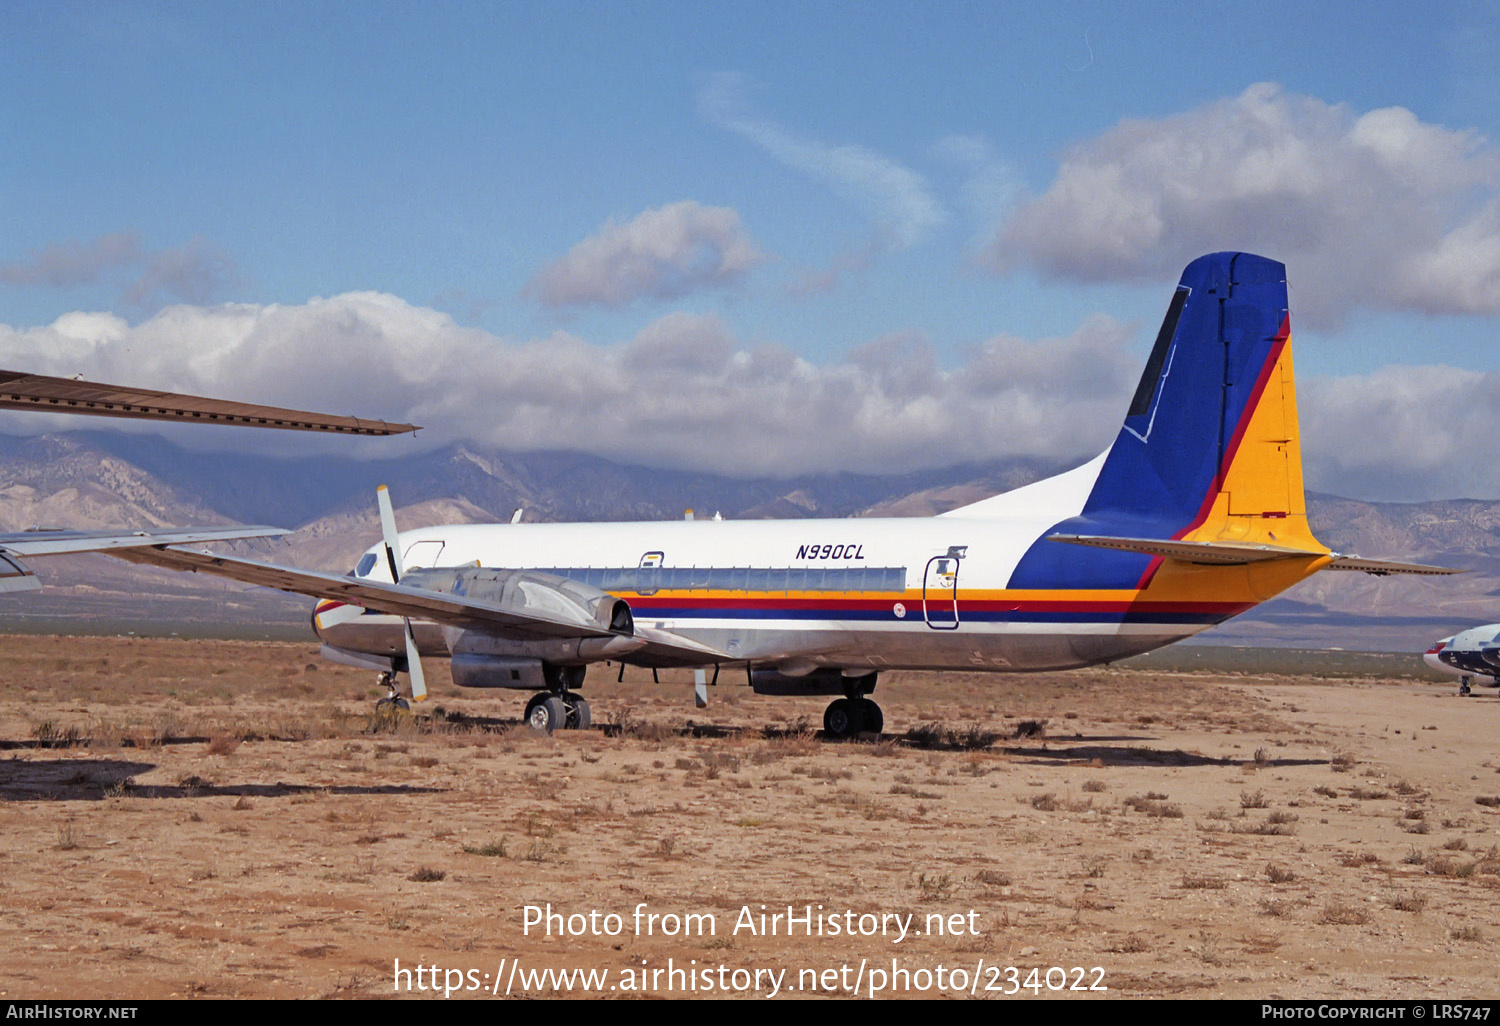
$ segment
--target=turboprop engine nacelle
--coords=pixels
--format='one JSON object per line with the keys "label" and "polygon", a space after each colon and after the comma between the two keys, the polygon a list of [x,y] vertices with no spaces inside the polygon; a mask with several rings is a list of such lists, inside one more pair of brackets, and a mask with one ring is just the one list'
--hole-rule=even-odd
{"label": "turboprop engine nacelle", "polygon": [[454,653],[450,665],[451,675],[456,686],[471,688],[506,688],[537,691],[548,688],[542,660],[466,653]]}
{"label": "turboprop engine nacelle", "polygon": [[[467,566],[409,570],[402,576],[401,583],[423,589],[465,597],[530,616],[543,618],[594,630],[602,629],[625,637],[634,636],[634,625],[629,605],[612,594],[567,578],[535,571],[495,569]],[[547,635],[529,631],[540,638]]]}
{"label": "turboprop engine nacelle", "polygon": [[611,631],[608,637],[554,637],[520,629],[502,634],[481,628],[443,627],[442,632],[449,651],[454,682],[462,687],[536,689],[543,686],[544,666],[576,666],[622,656],[645,646],[644,640],[635,637],[633,619],[628,604],[614,595],[570,579],[534,571],[460,567],[408,571],[402,582],[426,589],[462,596],[586,629]]}

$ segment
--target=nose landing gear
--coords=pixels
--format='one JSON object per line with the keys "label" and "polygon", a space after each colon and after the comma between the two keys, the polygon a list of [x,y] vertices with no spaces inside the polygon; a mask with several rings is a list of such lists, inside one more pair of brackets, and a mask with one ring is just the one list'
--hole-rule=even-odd
{"label": "nose landing gear", "polygon": [[377,714],[398,710],[410,710],[410,703],[400,693],[396,685],[396,671],[386,671],[381,673],[378,679],[378,686],[384,686],[388,691],[387,696],[378,700],[376,704]]}
{"label": "nose landing gear", "polygon": [[865,696],[874,690],[878,674],[872,672],[860,677],[845,677],[844,682],[846,697],[834,700],[827,708],[824,715],[824,729],[829,736],[839,739],[851,738],[863,733],[881,734],[884,726],[883,713],[878,704]]}

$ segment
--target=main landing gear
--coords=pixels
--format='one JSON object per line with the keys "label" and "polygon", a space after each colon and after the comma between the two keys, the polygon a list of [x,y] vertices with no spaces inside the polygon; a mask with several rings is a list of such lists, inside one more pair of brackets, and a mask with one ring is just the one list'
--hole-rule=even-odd
{"label": "main landing gear", "polygon": [[884,727],[883,713],[878,704],[864,696],[874,690],[877,674],[873,672],[861,677],[844,679],[846,697],[834,700],[827,708],[824,715],[824,729],[829,736],[840,739],[847,739],[866,732],[880,734]]}
{"label": "main landing gear", "polygon": [[377,701],[376,706],[377,714],[401,710],[409,710],[410,704],[406,698],[402,698],[396,684],[396,671],[385,671],[380,674],[377,685],[384,687],[388,690],[387,696]]}
{"label": "main landing gear", "polygon": [[543,674],[549,690],[535,694],[528,702],[524,714],[524,722],[538,732],[549,734],[558,729],[581,730],[588,729],[591,724],[591,711],[587,701],[574,693],[574,689],[582,686],[586,671],[584,666],[563,667],[544,665]]}

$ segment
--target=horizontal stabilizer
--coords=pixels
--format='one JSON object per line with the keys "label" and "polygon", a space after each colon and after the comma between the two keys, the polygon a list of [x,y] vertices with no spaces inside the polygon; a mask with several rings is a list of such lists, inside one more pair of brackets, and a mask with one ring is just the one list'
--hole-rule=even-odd
{"label": "horizontal stabilizer", "polygon": [[1424,575],[1448,575],[1470,572],[1466,570],[1403,562],[1368,559],[1353,555],[1335,555],[1334,559],[1323,569],[1345,571],[1359,571],[1379,576],[1391,574]]}
{"label": "horizontal stabilizer", "polygon": [[1121,551],[1135,552],[1202,565],[1238,565],[1275,560],[1333,557],[1323,569],[1361,571],[1377,575],[1395,574],[1438,575],[1461,573],[1466,571],[1420,564],[1367,559],[1361,557],[1261,544],[1214,541],[1194,541],[1054,534],[1048,536],[1048,540]]}
{"label": "horizontal stabilizer", "polygon": [[1291,558],[1322,557],[1325,553],[1259,544],[1149,539],[1118,537],[1052,534],[1048,536],[1048,540],[1121,551],[1136,552],[1198,564],[1231,565]]}

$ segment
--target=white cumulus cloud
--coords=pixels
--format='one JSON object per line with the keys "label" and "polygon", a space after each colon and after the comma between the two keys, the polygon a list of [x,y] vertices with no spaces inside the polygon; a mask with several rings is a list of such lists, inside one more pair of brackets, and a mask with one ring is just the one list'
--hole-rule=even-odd
{"label": "white cumulus cloud", "polygon": [[556,261],[543,269],[526,284],[524,293],[552,308],[592,304],[621,307],[644,297],[676,298],[701,290],[736,284],[764,258],[743,228],[739,214],[731,208],[704,206],[690,200],[646,210],[625,224],[611,220]]}
{"label": "white cumulus cloud", "polygon": [[1423,122],[1411,111],[1396,106],[1362,113],[1261,82],[1238,95],[1160,120],[1128,119],[1065,152],[1051,185],[1019,203],[996,232],[984,257],[1001,274],[1029,267],[1049,277],[1088,281],[1170,276],[1200,253],[1228,249],[1250,249],[1286,262],[1294,284],[1298,316],[1314,326],[1335,326],[1355,306],[1488,315],[1500,313],[1500,155],[1482,134]]}
{"label": "white cumulus cloud", "polygon": [[[504,449],[572,449],[636,463],[752,475],[844,470],[880,472],[1004,456],[1087,457],[1110,443],[1139,370],[1128,327],[1104,317],[1090,318],[1068,336],[1033,340],[1000,335],[974,347],[957,366],[942,366],[931,344],[918,334],[878,339],[829,364],[813,364],[779,345],[745,342],[715,316],[678,312],[656,319],[623,345],[598,345],[565,330],[530,339],[509,339],[457,324],[445,314],[378,293],[353,293],[296,305],[174,306],[133,327],[109,315],[71,314],[41,329],[0,328],[0,366],[425,425],[415,444],[430,446],[459,442]],[[15,418],[5,430],[34,431],[95,425]],[[241,431],[229,443],[240,447],[280,444]],[[328,443],[298,438],[298,446]]]}
{"label": "white cumulus cloud", "polygon": [[1486,458],[1500,434],[1500,373],[1437,365],[1384,367],[1368,374],[1312,379],[1299,387],[1299,407],[1307,482],[1310,488],[1347,496],[1395,501],[1414,501],[1432,498],[1494,498],[1500,495],[1500,479]]}
{"label": "white cumulus cloud", "polygon": [[[0,367],[425,425],[419,437],[351,447],[351,441],[224,429],[184,430],[175,437],[184,444],[304,452],[312,448],[366,456],[458,443],[505,450],[576,450],[636,464],[754,476],[826,471],[889,472],[1016,456],[1083,461],[1112,442],[1142,367],[1140,330],[1098,314],[1065,335],[1040,339],[998,334],[970,347],[957,362],[944,363],[926,337],[911,332],[877,338],[826,364],[813,364],[781,345],[745,342],[717,316],[678,312],[654,319],[624,344],[600,345],[565,330],[525,339],[502,338],[386,294],[361,291],[295,305],[174,306],[135,326],[113,314],[71,313],[42,328],[0,327]],[[1500,433],[1500,372],[1438,366],[1390,367],[1361,375],[1299,380],[1300,421],[1308,488],[1324,492],[1387,500],[1500,495],[1500,484],[1483,459]],[[150,425],[13,414],[0,416],[8,433],[89,428],[157,430]]]}

